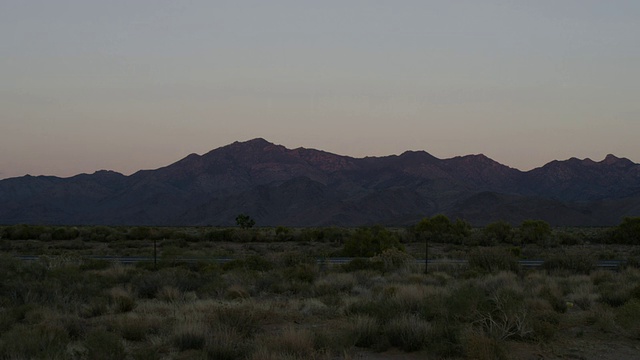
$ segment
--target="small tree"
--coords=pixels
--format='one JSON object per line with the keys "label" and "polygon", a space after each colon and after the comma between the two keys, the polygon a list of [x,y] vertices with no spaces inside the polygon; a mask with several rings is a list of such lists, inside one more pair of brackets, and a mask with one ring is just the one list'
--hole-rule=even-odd
{"label": "small tree", "polygon": [[483,245],[493,245],[497,243],[511,243],[513,238],[513,231],[512,226],[508,223],[504,221],[498,221],[489,224],[485,226],[482,232],[483,236]]}
{"label": "small tree", "polygon": [[345,256],[356,257],[369,257],[377,255],[387,249],[394,248],[404,252],[404,246],[400,243],[397,235],[382,227],[382,226],[377,225],[372,227],[363,227],[356,230],[345,243],[343,249],[343,253]]}
{"label": "small tree", "polygon": [[625,217],[621,223],[616,227],[613,233],[615,243],[627,244],[634,245],[640,244],[640,217]]}
{"label": "small tree", "polygon": [[525,244],[535,243],[544,246],[546,246],[550,238],[552,233],[550,225],[546,222],[542,220],[524,220],[520,226],[519,230],[521,241]]}
{"label": "small tree", "polygon": [[448,217],[442,214],[438,214],[430,218],[423,218],[414,228],[414,230],[418,239],[424,239],[425,243],[425,273],[428,273],[428,255],[429,241],[438,242],[444,242],[461,243],[465,237],[469,235],[471,230],[471,226],[461,219],[457,219],[455,223],[451,222]]}
{"label": "small tree", "polygon": [[452,223],[449,218],[442,214],[438,214],[430,218],[423,218],[414,228],[414,229],[418,238],[428,238],[429,241],[438,242],[442,242],[461,243],[464,238],[470,234],[471,226],[463,220],[459,219]]}
{"label": "small tree", "polygon": [[236,224],[243,229],[246,229],[251,228],[255,225],[255,221],[249,216],[245,214],[239,214],[236,218]]}

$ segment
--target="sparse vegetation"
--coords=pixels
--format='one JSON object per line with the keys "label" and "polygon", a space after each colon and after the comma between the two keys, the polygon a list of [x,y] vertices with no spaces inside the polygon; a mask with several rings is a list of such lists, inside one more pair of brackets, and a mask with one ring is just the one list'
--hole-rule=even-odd
{"label": "sparse vegetation", "polygon": [[[594,334],[637,344],[640,339],[640,271],[630,262],[616,271],[595,269],[597,259],[635,258],[639,255],[624,237],[623,245],[587,244],[594,239],[616,239],[615,231],[634,232],[630,224],[614,229],[545,230],[541,239],[498,223],[489,230],[457,225],[465,231],[442,234],[438,241],[430,241],[432,259],[468,259],[466,265],[436,265],[428,275],[414,260],[424,255],[424,241],[412,230],[375,227],[355,229],[287,229],[253,228],[249,229],[80,227],[74,228],[19,225],[1,228],[3,253],[0,257],[0,359],[27,358],[75,359],[80,358],[181,358],[262,359],[355,358],[368,352],[384,352],[391,349],[418,353],[427,358],[508,359],[515,348],[545,342],[557,348],[567,341],[568,328],[585,338]],[[160,256],[157,268],[146,263],[123,265],[104,260],[90,259],[89,255],[151,255],[153,242],[144,236],[158,239]],[[329,264],[322,259],[347,253],[362,256],[344,264]],[[545,260],[542,267],[528,270],[517,262],[521,257]],[[6,254],[40,254],[36,261],[23,261]],[[581,240],[557,242],[559,247],[549,247],[563,232]],[[526,239],[521,247],[514,247],[515,238]],[[482,238],[483,247],[468,246]],[[211,258],[230,258],[221,264]]]}

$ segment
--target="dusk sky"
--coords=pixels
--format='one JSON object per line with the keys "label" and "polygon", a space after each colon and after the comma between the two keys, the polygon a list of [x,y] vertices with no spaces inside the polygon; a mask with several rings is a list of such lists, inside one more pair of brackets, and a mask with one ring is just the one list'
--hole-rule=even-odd
{"label": "dusk sky", "polygon": [[503,164],[523,170],[538,167],[554,159],[589,158],[600,162],[608,152],[640,163],[640,1],[563,0],[543,1],[372,1],[180,1],[0,0],[0,179],[28,174],[65,176],[105,169],[126,173],[165,166],[191,153],[201,154],[233,142],[260,137],[289,148],[304,146],[356,157],[399,154],[407,150],[424,150],[439,158],[482,153]]}

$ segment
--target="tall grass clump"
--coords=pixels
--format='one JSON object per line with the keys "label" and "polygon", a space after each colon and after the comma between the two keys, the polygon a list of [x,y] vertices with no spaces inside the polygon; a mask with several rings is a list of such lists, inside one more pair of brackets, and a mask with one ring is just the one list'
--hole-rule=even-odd
{"label": "tall grass clump", "polygon": [[349,319],[351,336],[353,337],[355,345],[361,347],[371,347],[380,341],[380,327],[376,318],[368,315],[357,315]]}
{"label": "tall grass clump", "polygon": [[86,359],[105,360],[118,360],[126,358],[126,350],[121,337],[114,333],[99,329],[93,329],[87,336],[84,342],[84,346],[86,349]]}
{"label": "tall grass clump", "polygon": [[209,359],[226,360],[240,359],[245,357],[251,350],[252,343],[237,330],[233,328],[221,325],[215,326],[214,327],[205,342],[204,349],[206,354]]}
{"label": "tall grass clump", "polygon": [[66,348],[70,340],[68,333],[62,327],[49,324],[42,324],[31,326],[24,324],[20,324],[5,332],[0,335],[0,358],[5,359],[62,359],[66,357]]}
{"label": "tall grass clump", "polygon": [[415,315],[402,314],[402,316],[392,319],[385,327],[385,333],[391,345],[395,346],[405,351],[410,352],[420,350],[426,347],[430,336],[431,326],[428,322]]}
{"label": "tall grass clump", "polygon": [[595,267],[596,262],[593,258],[580,254],[576,254],[568,252],[558,254],[554,254],[544,261],[543,268],[548,271],[565,271],[576,274],[589,274]]}
{"label": "tall grass clump", "polygon": [[485,247],[474,249],[468,256],[468,261],[470,269],[478,271],[482,273],[496,273],[502,271],[511,271],[516,273],[520,271],[520,266],[516,257],[512,252],[503,248]]}
{"label": "tall grass clump", "polygon": [[307,329],[289,326],[276,333],[261,335],[258,341],[261,347],[274,354],[278,354],[282,358],[298,358],[303,359],[312,358],[314,351],[314,337],[312,332]]}
{"label": "tall grass clump", "polygon": [[190,350],[199,350],[203,348],[210,334],[208,327],[203,322],[190,321],[186,321],[176,325],[173,330],[172,341],[175,347],[181,351]]}

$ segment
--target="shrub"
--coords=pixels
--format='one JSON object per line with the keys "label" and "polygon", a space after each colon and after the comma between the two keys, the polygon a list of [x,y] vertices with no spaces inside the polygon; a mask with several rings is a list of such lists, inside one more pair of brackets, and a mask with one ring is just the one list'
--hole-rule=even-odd
{"label": "shrub", "polygon": [[157,334],[160,330],[162,322],[162,318],[148,314],[143,315],[133,315],[127,314],[127,315],[119,317],[113,320],[110,325],[111,329],[121,335],[125,340],[132,341],[143,341],[148,335]]}
{"label": "shrub", "polygon": [[475,323],[479,325],[487,335],[493,338],[501,340],[512,338],[520,339],[524,338],[532,332],[527,317],[528,313],[523,301],[522,295],[515,292],[510,289],[505,289],[493,295],[490,300],[492,306],[489,310],[478,313],[478,317]]}
{"label": "shrub", "polygon": [[481,332],[470,330],[463,335],[463,344],[466,357],[470,359],[485,360],[507,360],[508,358],[502,341],[492,338]]}
{"label": "shrub", "polygon": [[342,266],[343,270],[347,272],[352,272],[364,270],[368,270],[372,271],[383,272],[384,270],[384,264],[383,262],[370,259],[359,258],[355,258],[348,263]]}
{"label": "shrub", "polygon": [[126,353],[124,345],[120,337],[113,333],[98,329],[95,329],[88,334],[84,343],[87,350],[86,355],[88,359],[103,360],[118,360],[126,358]]}
{"label": "shrub", "polygon": [[285,269],[285,276],[290,280],[298,281],[306,283],[313,283],[317,275],[316,265],[306,264],[299,264],[295,266]]}
{"label": "shrub", "polygon": [[383,268],[385,272],[402,269],[405,269],[410,266],[414,264],[415,260],[412,256],[407,254],[407,253],[396,248],[390,248],[382,251],[382,252],[371,259],[374,262],[380,262],[383,264]]}
{"label": "shrub", "polygon": [[234,240],[235,234],[235,230],[233,229],[221,229],[217,230],[214,230],[207,232],[204,236],[205,239],[209,241],[220,242],[229,242]]}
{"label": "shrub", "polygon": [[616,310],[616,321],[627,333],[631,337],[635,339],[640,339],[640,300],[632,299]]}
{"label": "shrub", "polygon": [[562,290],[555,284],[548,284],[541,287],[538,295],[543,299],[547,301],[557,313],[563,313],[567,311],[567,303],[563,297]]}
{"label": "shrub", "polygon": [[223,270],[227,271],[235,269],[240,269],[256,271],[268,271],[274,268],[274,264],[264,258],[260,256],[253,255],[247,257],[244,259],[236,259],[226,263],[223,266]]}
{"label": "shrub", "polygon": [[283,358],[287,357],[302,358],[310,358],[314,351],[314,338],[312,332],[306,329],[300,329],[292,327],[288,327],[278,333],[267,335],[262,338],[262,346],[274,353],[279,354]]}
{"label": "shrub", "polygon": [[431,327],[429,323],[421,319],[418,316],[405,314],[400,317],[392,319],[385,328],[385,332],[390,343],[395,346],[409,352],[412,351],[416,351],[426,347],[428,340]]}
{"label": "shrub", "polygon": [[314,292],[315,296],[334,295],[343,292],[350,292],[356,284],[356,281],[352,273],[330,273],[322,278],[318,280],[314,283]]}
{"label": "shrub", "polygon": [[204,323],[189,321],[178,324],[174,329],[172,337],[172,343],[181,351],[193,349],[198,350],[203,348],[209,335],[208,329]]}
{"label": "shrub", "polygon": [[512,226],[508,223],[504,221],[499,221],[497,222],[491,223],[485,226],[482,232],[482,236],[481,245],[494,245],[500,243],[508,244],[512,243],[513,235],[513,231]]}
{"label": "shrub", "polygon": [[520,239],[523,244],[537,244],[541,246],[547,246],[552,234],[550,225],[546,222],[541,220],[526,220],[522,222],[519,228],[519,233]]}
{"label": "shrub", "polygon": [[111,289],[109,293],[110,301],[112,308],[117,312],[128,312],[134,309],[136,305],[135,299],[130,292],[125,289],[121,287],[117,287]]}
{"label": "shrub", "polygon": [[614,230],[612,238],[615,243],[627,244],[636,245],[640,244],[640,217],[625,217],[619,226]]}
{"label": "shrub", "polygon": [[404,247],[400,242],[397,234],[392,233],[388,230],[380,226],[367,227],[357,229],[350,237],[344,245],[343,250],[343,255],[350,257],[370,257],[380,253],[385,250],[391,248],[395,248],[404,251]]}
{"label": "shrub", "polygon": [[256,332],[260,324],[259,321],[261,320],[259,312],[256,309],[252,302],[248,301],[247,302],[231,303],[215,307],[207,319],[208,323],[222,325],[231,329],[232,329],[243,337],[248,337]]}
{"label": "shrub", "polygon": [[445,309],[446,318],[449,319],[462,322],[466,322],[472,320],[474,315],[479,311],[485,301],[486,301],[484,291],[475,284],[471,283],[458,285],[446,296],[446,301],[441,306]]}
{"label": "shrub", "polygon": [[388,298],[386,299],[364,299],[356,301],[348,306],[345,311],[347,315],[366,315],[378,319],[381,323],[385,323],[397,316],[398,316],[403,312],[398,307],[392,305]]}
{"label": "shrub", "polygon": [[223,326],[215,327],[205,343],[205,351],[209,359],[226,360],[231,360],[245,358],[250,349],[249,345],[239,332],[235,329]]}
{"label": "shrub", "polygon": [[445,319],[440,319],[432,324],[428,344],[429,350],[443,358],[457,357],[463,354],[464,349],[462,342],[460,323],[455,322],[451,322]]}
{"label": "shrub", "polygon": [[511,251],[500,248],[485,248],[477,248],[471,252],[468,258],[469,268],[488,273],[495,273],[501,271],[506,271],[519,272],[520,266],[516,258]]}
{"label": "shrub", "polygon": [[595,261],[590,257],[578,254],[566,253],[554,255],[544,261],[543,266],[544,269],[549,271],[558,270],[565,270],[581,274],[589,274],[595,267]]}
{"label": "shrub", "polygon": [[350,330],[351,334],[354,340],[354,345],[362,347],[370,347],[380,341],[379,336],[379,326],[377,321],[374,317],[366,315],[358,315],[351,318],[350,325],[351,323]]}
{"label": "shrub", "polygon": [[241,285],[237,284],[236,284],[229,286],[226,291],[225,296],[228,299],[234,300],[235,299],[248,299],[250,296],[249,292]]}
{"label": "shrub", "polygon": [[0,358],[7,359],[50,359],[63,358],[65,353],[66,347],[70,340],[68,335],[64,328],[42,324],[34,326],[28,326],[20,324],[14,327],[10,330],[0,335]]}
{"label": "shrub", "polygon": [[550,310],[544,310],[542,311],[533,311],[529,319],[529,322],[531,326],[533,338],[539,341],[547,342],[554,337],[559,328],[559,316],[557,312]]}
{"label": "shrub", "polygon": [[458,218],[454,224],[444,214],[439,214],[429,218],[425,218],[415,225],[414,230],[417,239],[426,239],[435,242],[444,242],[449,243],[462,244],[464,239],[470,235],[471,231],[471,225]]}

